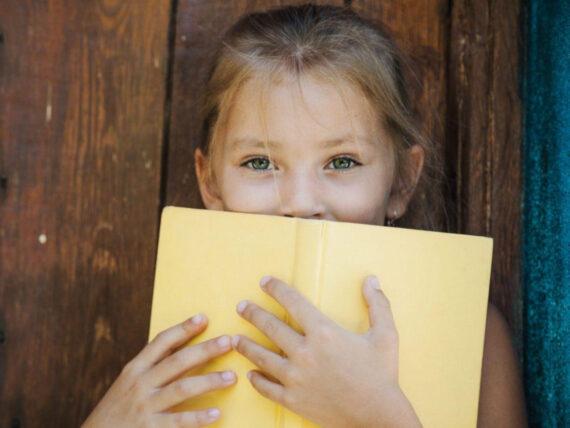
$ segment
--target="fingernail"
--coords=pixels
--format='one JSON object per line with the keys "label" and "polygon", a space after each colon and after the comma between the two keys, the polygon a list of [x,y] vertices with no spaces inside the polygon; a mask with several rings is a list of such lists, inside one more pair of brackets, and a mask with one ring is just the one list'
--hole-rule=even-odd
{"label": "fingernail", "polygon": [[273,277],[265,275],[267,276],[263,276],[260,281],[260,285],[261,287],[265,287],[267,283],[271,280],[271,278]]}
{"label": "fingernail", "polygon": [[210,419],[215,419],[219,417],[220,415],[220,410],[216,408],[212,408],[207,411],[207,414]]}
{"label": "fingernail", "polygon": [[238,344],[240,339],[238,335],[232,337],[232,344],[233,348],[237,348]]}
{"label": "fingernail", "polygon": [[221,375],[223,380],[226,381],[233,381],[235,378],[235,374],[231,371],[223,371]]}
{"label": "fingernail", "polygon": [[248,303],[248,301],[247,300],[243,300],[239,302],[237,306],[237,312],[241,314],[244,310]]}
{"label": "fingernail", "polygon": [[204,318],[205,317],[201,314],[197,314],[191,318],[191,322],[196,325],[200,324],[203,322]]}
{"label": "fingernail", "polygon": [[368,278],[368,282],[371,287],[376,290],[380,290],[380,284],[378,278],[375,276],[369,276]]}
{"label": "fingernail", "polygon": [[228,346],[230,344],[230,340],[228,336],[223,336],[217,339],[217,343],[220,347],[224,348]]}

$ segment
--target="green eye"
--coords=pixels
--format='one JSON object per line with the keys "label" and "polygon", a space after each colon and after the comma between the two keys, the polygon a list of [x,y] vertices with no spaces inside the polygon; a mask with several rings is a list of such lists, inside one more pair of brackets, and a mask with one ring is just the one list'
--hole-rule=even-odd
{"label": "green eye", "polygon": [[350,166],[353,164],[357,166],[361,164],[353,159],[348,157],[338,157],[334,159],[330,162],[334,165],[334,169],[350,169]]}
{"label": "green eye", "polygon": [[[254,170],[268,170],[269,163],[270,163],[268,159],[266,158],[261,157],[257,157],[249,160],[243,163],[242,165]],[[251,167],[247,166],[251,164]]]}

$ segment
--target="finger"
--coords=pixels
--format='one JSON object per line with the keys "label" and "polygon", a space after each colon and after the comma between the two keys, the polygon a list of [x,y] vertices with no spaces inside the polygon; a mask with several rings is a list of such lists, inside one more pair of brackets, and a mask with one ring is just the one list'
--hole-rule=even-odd
{"label": "finger", "polygon": [[303,337],[273,314],[267,311],[254,303],[244,300],[237,305],[237,310],[240,315],[254,325],[282,350],[287,354],[298,347],[303,342]]}
{"label": "finger", "polygon": [[370,335],[375,335],[383,331],[395,330],[395,324],[389,300],[381,289],[379,281],[376,276],[370,275],[365,278],[363,288],[363,292],[368,308],[370,324],[371,327],[369,331]]}
{"label": "finger", "polygon": [[213,408],[204,410],[162,414],[157,417],[158,420],[156,426],[167,427],[177,427],[192,428],[206,426],[218,420],[220,416],[220,411],[216,408]]}
{"label": "finger", "polygon": [[285,387],[277,383],[271,381],[261,373],[255,370],[251,370],[253,371],[248,372],[247,376],[250,382],[255,389],[263,396],[273,401],[281,404],[286,406],[285,399]]}
{"label": "finger", "polygon": [[287,368],[287,359],[269,350],[250,339],[245,336],[237,335],[232,338],[232,344],[234,348],[243,355],[255,365],[271,375],[276,379],[282,382],[284,378]]}
{"label": "finger", "polygon": [[284,282],[274,277],[264,277],[260,282],[261,287],[265,291],[284,307],[293,318],[302,328],[304,332],[308,332],[313,328],[323,323],[328,323],[331,321],[299,292],[294,288],[289,286]]}
{"label": "finger", "polygon": [[186,371],[194,367],[204,363],[231,350],[231,338],[226,335],[218,337],[194,345],[185,347],[172,354],[153,367],[143,375],[143,382],[153,387],[160,387],[166,384]]}
{"label": "finger", "polygon": [[234,371],[225,371],[223,372],[216,372],[190,377],[185,377],[169,384],[155,392],[151,398],[151,407],[155,412],[164,411],[188,399],[205,393],[211,391],[225,388],[234,384],[237,379]]}
{"label": "finger", "polygon": [[207,317],[202,314],[198,314],[185,321],[158,333],[128,365],[137,372],[143,372],[145,371],[171,353],[177,348],[185,343],[205,329],[207,325]]}

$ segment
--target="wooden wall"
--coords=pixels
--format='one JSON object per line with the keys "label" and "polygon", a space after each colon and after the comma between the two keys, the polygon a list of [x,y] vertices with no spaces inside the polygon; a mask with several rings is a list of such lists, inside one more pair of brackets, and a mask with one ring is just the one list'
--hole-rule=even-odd
{"label": "wooden wall", "polygon": [[124,365],[146,343],[160,202],[164,112],[170,12],[169,0],[123,1],[3,0],[0,4],[0,29],[4,37],[0,52],[1,175],[5,177],[0,209],[0,314],[4,339],[0,347],[0,427],[48,426],[67,427],[78,426]]}
{"label": "wooden wall", "polygon": [[[160,209],[167,204],[201,207],[194,176],[192,149],[198,138],[196,98],[216,41],[227,27],[242,13],[300,1],[254,0],[155,0],[123,1],[3,0],[0,4],[0,426],[78,426],[127,362],[143,347],[147,339]],[[386,24],[406,52],[412,55],[420,84],[413,91],[424,125],[445,158],[449,180],[450,224],[453,231],[491,236],[496,240],[491,297],[508,317],[520,349],[521,323],[519,266],[520,204],[520,102],[518,92],[519,1],[355,0],[343,2],[371,19]],[[344,4],[339,0],[319,3]]]}

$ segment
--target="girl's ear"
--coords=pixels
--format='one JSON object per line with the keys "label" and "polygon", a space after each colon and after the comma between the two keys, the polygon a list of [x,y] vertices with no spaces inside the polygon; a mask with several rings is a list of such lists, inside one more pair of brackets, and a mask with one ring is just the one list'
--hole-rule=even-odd
{"label": "girl's ear", "polygon": [[394,220],[404,215],[420,177],[423,167],[425,154],[423,149],[419,144],[415,144],[407,149],[407,167],[406,172],[408,175],[402,182],[408,185],[405,185],[393,190],[388,201],[386,213],[386,217],[390,218]]}
{"label": "girl's ear", "polygon": [[204,206],[208,209],[219,210],[223,210],[223,203],[221,198],[219,195],[219,191],[215,183],[210,178],[211,175],[209,169],[207,158],[201,151],[200,148],[196,148],[194,153],[195,163],[195,168],[199,189]]}

